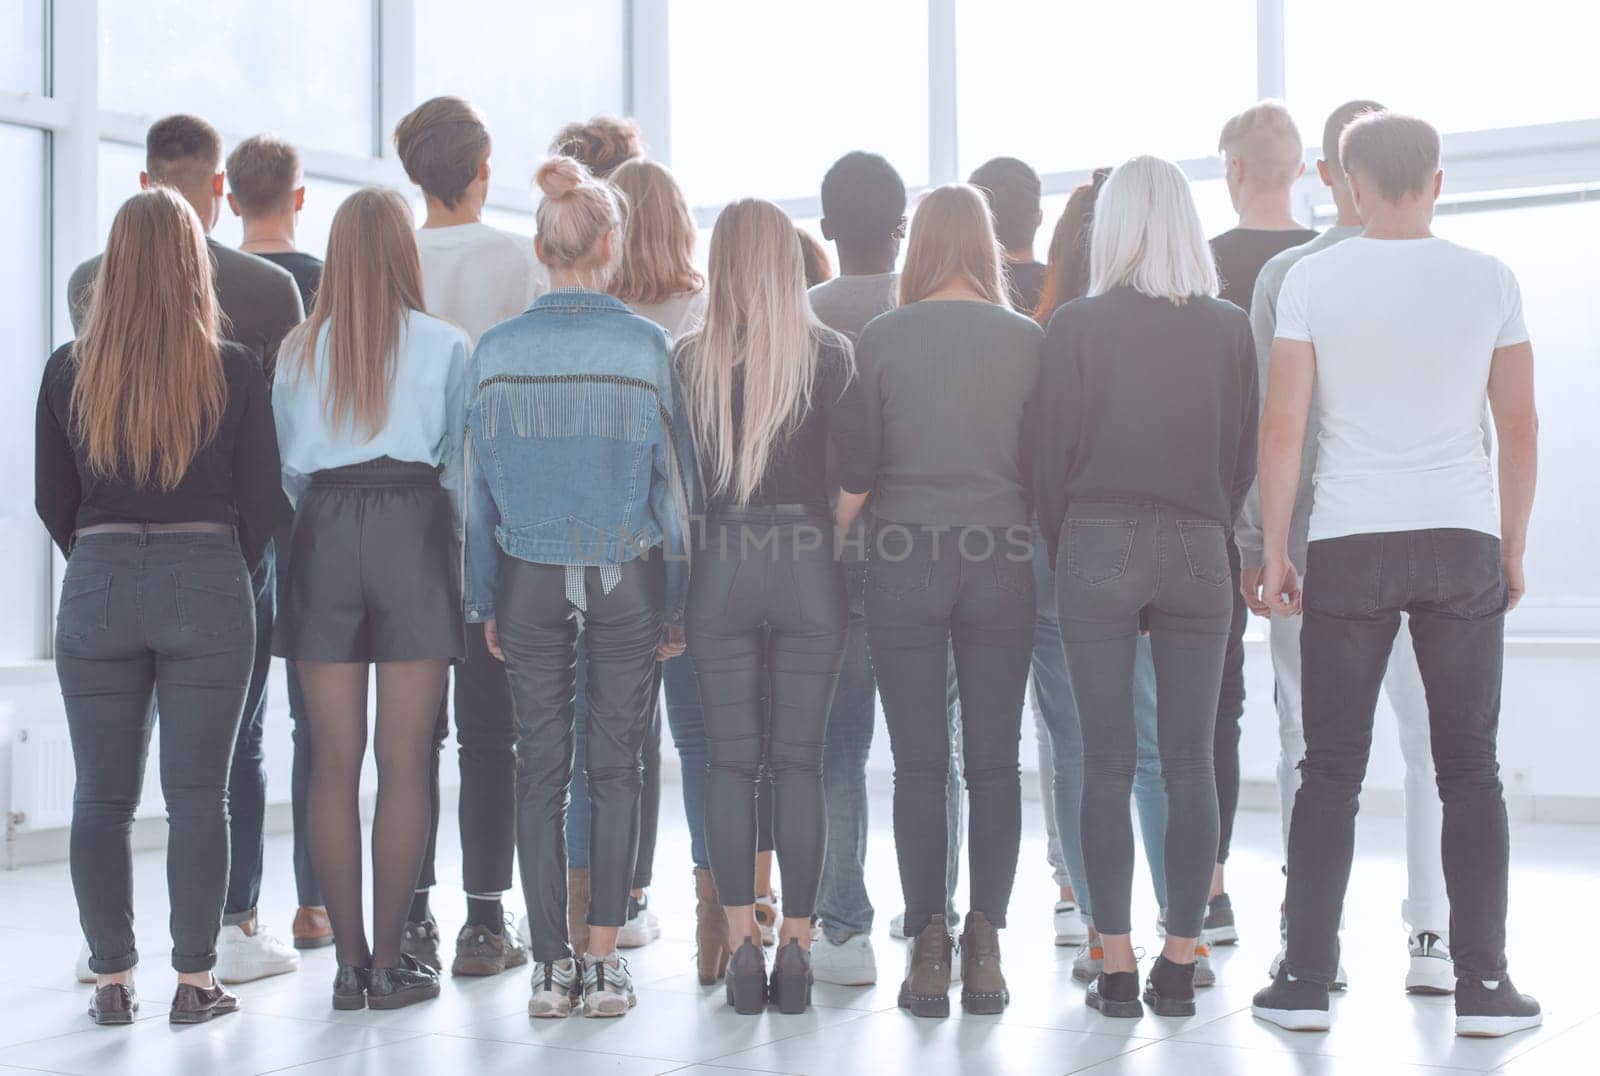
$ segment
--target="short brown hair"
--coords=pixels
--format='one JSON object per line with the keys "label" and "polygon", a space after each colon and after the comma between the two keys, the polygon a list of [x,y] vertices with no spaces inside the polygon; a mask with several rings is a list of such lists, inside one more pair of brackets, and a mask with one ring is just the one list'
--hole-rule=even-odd
{"label": "short brown hair", "polygon": [[1440,167],[1440,137],[1436,129],[1420,118],[1388,111],[1362,115],[1344,129],[1340,142],[1341,166],[1347,174],[1355,173],[1374,182],[1381,196],[1390,203],[1424,192]]}
{"label": "short brown hair", "polygon": [[225,169],[230,190],[241,211],[247,214],[261,214],[281,210],[289,203],[302,178],[301,161],[297,150],[292,144],[274,134],[261,134],[246,139],[237,145],[227,157]]}
{"label": "short brown hair", "polygon": [[409,178],[428,195],[450,208],[455,207],[489,156],[491,139],[481,115],[467,100],[453,96],[441,96],[427,100],[400,120],[393,135],[396,151]]}
{"label": "short brown hair", "polygon": [[222,142],[218,131],[206,120],[190,114],[173,114],[156,121],[148,130],[146,140],[146,171],[152,182],[188,192],[209,181],[221,168]]}
{"label": "short brown hair", "polygon": [[586,166],[595,177],[605,179],[626,161],[643,157],[645,153],[641,129],[632,117],[596,116],[587,121],[568,124],[558,132],[550,147],[550,154],[573,157]]}

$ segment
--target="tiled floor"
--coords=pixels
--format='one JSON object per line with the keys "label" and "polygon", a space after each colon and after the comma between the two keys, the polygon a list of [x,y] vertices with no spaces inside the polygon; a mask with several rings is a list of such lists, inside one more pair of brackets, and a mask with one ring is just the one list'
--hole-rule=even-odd
{"label": "tiled floor", "polygon": [[[163,860],[156,853],[137,856],[137,911],[145,961],[140,980],[143,1018],[130,1028],[96,1028],[83,1013],[88,991],[70,978],[78,942],[71,886],[63,864],[0,874],[0,1073],[47,1071],[96,1076],[251,1073],[526,1073],[550,1065],[587,1073],[906,1073],[1300,1074],[1493,1071],[1546,1074],[1600,1072],[1600,1001],[1586,977],[1591,962],[1571,947],[1600,898],[1600,827],[1524,826],[1513,829],[1511,964],[1519,984],[1540,996],[1547,1012],[1543,1029],[1500,1040],[1457,1040],[1449,999],[1408,999],[1401,988],[1405,956],[1398,912],[1403,882],[1399,825],[1392,819],[1364,818],[1344,937],[1351,992],[1335,1002],[1335,1028],[1327,1035],[1292,1035],[1252,1020],[1247,1006],[1275,946],[1279,881],[1276,817],[1251,811],[1240,818],[1229,877],[1244,940],[1216,954],[1220,985],[1201,993],[1198,1017],[1110,1021],[1087,1009],[1069,974],[1071,951],[1050,945],[1051,884],[1043,860],[1043,836],[1033,801],[1004,954],[1014,1001],[1004,1016],[917,1020],[894,1008],[904,946],[887,936],[887,920],[899,905],[886,800],[873,802],[874,853],[869,882],[881,912],[875,941],[882,975],[874,989],[817,986],[814,1010],[802,1016],[740,1017],[724,1006],[720,990],[700,988],[692,970],[692,892],[685,831],[669,787],[652,897],[663,924],[663,940],[629,956],[640,994],[639,1008],[620,1021],[531,1022],[524,1014],[529,985],[523,974],[446,983],[439,1000],[392,1013],[334,1013],[328,1003],[332,951],[309,954],[300,973],[240,987],[243,1012],[208,1025],[174,1030],[164,1017],[175,979],[161,964],[166,947]],[[294,904],[288,838],[271,838],[263,913],[269,924],[285,930]],[[461,920],[461,891],[439,890],[434,904],[448,939]],[[1155,952],[1154,907],[1141,877],[1136,922],[1152,925],[1139,942]],[[455,875],[454,860],[440,864],[440,877]]]}

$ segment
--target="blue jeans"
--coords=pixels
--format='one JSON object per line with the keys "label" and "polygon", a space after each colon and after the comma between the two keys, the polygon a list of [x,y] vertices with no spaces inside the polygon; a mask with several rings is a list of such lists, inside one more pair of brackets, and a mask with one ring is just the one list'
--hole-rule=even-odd
{"label": "blue jeans", "polygon": [[254,915],[263,876],[264,825],[266,805],[266,776],[264,766],[264,726],[267,680],[271,662],[271,642],[276,604],[275,554],[270,542],[261,561],[250,574],[254,601],[255,638],[253,663],[229,772],[228,797],[230,858],[227,893],[222,921],[226,926],[246,922]]}
{"label": "blue jeans", "polygon": [[[828,814],[828,837],[816,915],[829,939],[836,943],[871,931],[875,912],[864,881],[869,819],[866,765],[873,737],[876,707],[876,683],[866,637],[865,592],[867,572],[866,563],[847,564],[848,625],[845,657],[829,717],[824,757],[824,789]],[[964,801],[961,768],[960,712],[952,662],[947,689],[947,709],[952,739],[951,767],[947,784],[947,917],[952,928],[959,922],[952,899],[958,882],[963,829]]]}
{"label": "blue jeans", "polygon": [[[1081,724],[1065,659],[1057,607],[1054,572],[1050,569],[1045,541],[1036,526],[1034,548],[1037,612],[1032,670],[1035,713],[1049,736],[1053,763],[1053,802],[1045,805],[1055,813],[1055,826],[1070,883],[1085,921],[1093,923],[1092,902],[1085,871],[1079,823],[1083,775],[1083,745]],[[1149,637],[1139,637],[1134,668],[1133,692],[1137,749],[1134,790],[1143,844],[1157,902],[1164,916],[1167,905],[1164,850],[1167,815],[1167,802],[1157,742],[1155,676]]]}

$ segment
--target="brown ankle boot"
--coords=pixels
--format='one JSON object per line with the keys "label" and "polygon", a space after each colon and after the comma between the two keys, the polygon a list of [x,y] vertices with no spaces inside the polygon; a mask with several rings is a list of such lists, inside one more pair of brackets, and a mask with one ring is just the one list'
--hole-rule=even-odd
{"label": "brown ankle boot", "polygon": [[997,930],[982,912],[973,911],[968,914],[961,942],[962,1005],[967,1012],[975,1014],[997,1014],[1002,1012],[1009,1001],[1009,994],[1002,971]]}
{"label": "brown ankle boot", "polygon": [[697,966],[701,985],[712,985],[726,974],[729,960],[727,919],[721,906],[711,871],[704,868],[695,868],[694,873],[697,899],[696,921]]}
{"label": "brown ankle boot", "polygon": [[587,922],[590,901],[589,872],[588,868],[569,868],[568,873],[567,913],[570,943],[576,956],[580,959],[588,951],[589,929]]}
{"label": "brown ankle boot", "polygon": [[900,990],[898,1004],[920,1017],[947,1017],[949,1013],[948,991],[951,979],[951,963],[953,943],[943,914],[936,914],[913,941],[908,958],[907,973]]}

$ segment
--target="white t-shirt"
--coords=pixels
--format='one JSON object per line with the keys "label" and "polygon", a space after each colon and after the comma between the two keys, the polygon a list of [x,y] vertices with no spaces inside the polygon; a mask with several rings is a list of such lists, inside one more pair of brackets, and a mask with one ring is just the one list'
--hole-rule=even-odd
{"label": "white t-shirt", "polygon": [[534,299],[549,290],[548,273],[535,257],[533,240],[477,222],[455,226],[419,229],[415,234],[419,251],[427,312],[456,324],[467,333],[473,345],[486,329],[525,310]]}
{"label": "white t-shirt", "polygon": [[681,293],[659,303],[635,303],[629,304],[634,313],[654,321],[668,332],[674,341],[700,328],[704,321],[708,301],[707,292],[703,288],[697,291]]}
{"label": "white t-shirt", "polygon": [[1500,536],[1498,500],[1482,427],[1493,350],[1528,340],[1515,275],[1495,257],[1439,239],[1383,240],[1356,237],[1301,259],[1286,276],[1277,303],[1276,338],[1308,342],[1315,348],[1319,443],[1309,535],[1311,541],[1355,534],[1457,528]]}

